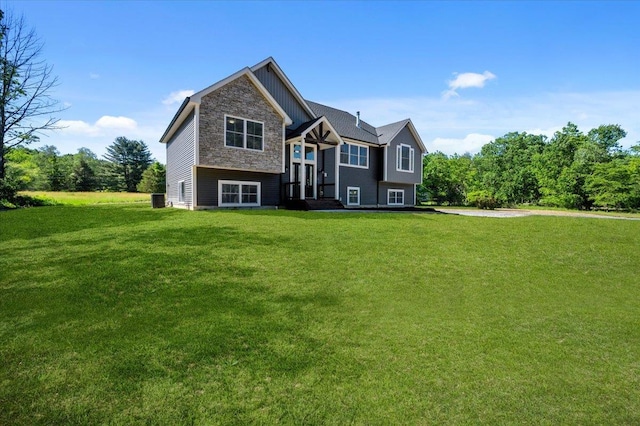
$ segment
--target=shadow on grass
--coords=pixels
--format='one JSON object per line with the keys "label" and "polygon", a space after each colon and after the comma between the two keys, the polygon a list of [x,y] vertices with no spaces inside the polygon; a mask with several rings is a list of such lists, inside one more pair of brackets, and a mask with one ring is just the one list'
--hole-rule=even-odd
{"label": "shadow on grass", "polygon": [[[280,247],[293,251],[297,242],[289,238],[214,224],[193,216],[194,220],[169,222],[164,219],[194,212],[148,210],[137,207],[94,206],[81,208],[67,207],[38,209],[37,216],[22,210],[20,219],[34,221],[27,226],[3,224],[2,229],[13,229],[1,238],[11,250],[4,250],[6,266],[0,291],[0,313],[3,364],[0,375],[5,385],[0,393],[3,408],[0,423],[21,423],[34,418],[46,423],[107,423],[126,411],[123,422],[139,419],[180,422],[197,410],[186,397],[173,401],[171,406],[148,406],[149,390],[158,383],[179,384],[192,396],[203,387],[216,391],[228,387],[233,389],[237,381],[255,374],[267,376],[294,376],[323,365],[330,352],[325,341],[314,334],[312,328],[323,321],[323,311],[337,309],[342,300],[327,290],[310,289],[304,295],[276,293],[257,262],[246,256]],[[115,233],[112,228],[125,224],[133,225]]]}
{"label": "shadow on grass", "polygon": [[347,221],[358,219],[383,220],[391,216],[398,218],[403,218],[407,219],[417,215],[427,218],[432,215],[441,215],[441,212],[421,211],[408,211],[404,212],[396,211],[375,210],[367,211],[349,210],[327,211],[301,211],[281,209],[276,210],[262,209],[237,209],[235,210],[208,210],[209,213],[234,213],[247,216],[264,216],[292,218],[306,220],[324,220]]}
{"label": "shadow on grass", "polygon": [[146,206],[126,205],[93,205],[89,206],[60,206],[42,207],[35,209],[21,209],[2,212],[0,224],[0,243],[16,239],[31,239],[95,228],[101,228],[160,221],[181,214],[189,214],[187,212],[176,209],[151,209]]}

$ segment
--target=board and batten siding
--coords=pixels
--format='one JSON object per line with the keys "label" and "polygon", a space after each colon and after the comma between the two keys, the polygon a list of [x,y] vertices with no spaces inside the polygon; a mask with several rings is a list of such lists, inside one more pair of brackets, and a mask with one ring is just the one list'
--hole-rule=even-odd
{"label": "board and batten siding", "polygon": [[396,183],[380,182],[378,190],[380,199],[380,205],[388,205],[388,190],[391,189],[404,190],[404,206],[415,206],[415,184],[402,184]]}
{"label": "board and batten siding", "polygon": [[[335,185],[336,181],[335,164],[336,147],[323,150],[319,150],[317,154],[318,191],[318,196],[326,198],[335,198],[335,192],[336,190]],[[320,192],[322,189],[320,185],[324,182],[326,184],[335,184],[333,185],[327,185],[322,193]],[[324,171],[327,175],[325,178],[319,171]]]}
{"label": "board and batten siding", "polygon": [[[387,182],[408,183],[421,183],[422,169],[422,153],[416,140],[407,126],[405,126],[388,145],[387,152]],[[401,144],[408,145],[414,149],[414,169],[413,173],[396,171],[397,146]]]}
{"label": "board and batten siding", "polygon": [[289,128],[293,129],[297,127],[301,124],[308,121],[312,118],[280,79],[275,71],[271,70],[266,65],[255,71],[254,74],[272,96],[285,111],[293,121]]}
{"label": "board and batten siding", "polygon": [[260,182],[261,186],[261,198],[260,202],[261,206],[276,206],[280,204],[280,191],[279,193],[281,174],[274,174],[218,169],[212,168],[198,167],[196,170],[198,183],[197,188],[197,204],[199,208],[214,207],[218,207],[218,181],[222,180],[252,182]]}
{"label": "board and batten siding", "polygon": [[[194,113],[192,112],[184,121],[168,142],[166,146],[166,159],[167,163],[166,176],[166,185],[167,201],[176,206],[192,207],[192,193],[193,189],[192,174],[192,168],[195,163],[195,148]],[[180,181],[185,181],[185,196],[184,203],[179,203],[178,190]]]}
{"label": "board and batten siding", "polygon": [[369,167],[365,169],[357,167],[352,167],[340,164],[339,170],[340,176],[339,180],[340,190],[339,196],[342,203],[346,205],[347,201],[347,187],[360,187],[360,206],[376,206],[379,200],[381,204],[387,200],[377,199],[377,186],[379,174],[378,166],[380,162],[379,158],[382,153],[381,149],[373,147],[369,147]]}

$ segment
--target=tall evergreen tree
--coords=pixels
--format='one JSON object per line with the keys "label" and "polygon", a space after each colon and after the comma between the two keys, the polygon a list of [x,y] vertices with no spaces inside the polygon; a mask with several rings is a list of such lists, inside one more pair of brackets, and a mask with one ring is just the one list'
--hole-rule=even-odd
{"label": "tall evergreen tree", "polygon": [[107,153],[103,157],[110,162],[114,176],[122,178],[123,187],[122,189],[128,192],[136,192],[138,183],[142,180],[142,173],[149,167],[153,160],[150,152],[147,146],[144,142],[135,140],[130,140],[122,136],[115,139],[114,143],[107,147]]}

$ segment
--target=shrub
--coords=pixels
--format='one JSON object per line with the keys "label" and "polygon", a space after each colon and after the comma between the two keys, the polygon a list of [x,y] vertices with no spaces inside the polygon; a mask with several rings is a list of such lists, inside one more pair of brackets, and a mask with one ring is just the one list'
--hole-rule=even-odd
{"label": "shrub", "polygon": [[499,199],[489,192],[485,190],[478,191],[474,191],[467,194],[467,201],[469,205],[474,206],[481,209],[488,209],[492,210],[502,205],[502,203]]}

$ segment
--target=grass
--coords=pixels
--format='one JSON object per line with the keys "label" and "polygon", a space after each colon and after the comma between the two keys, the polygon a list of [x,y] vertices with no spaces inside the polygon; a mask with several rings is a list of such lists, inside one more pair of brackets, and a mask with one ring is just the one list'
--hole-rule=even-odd
{"label": "grass", "polygon": [[119,203],[144,202],[150,202],[150,194],[142,193],[110,192],[64,192],[42,191],[23,191],[19,194],[47,202],[48,204],[75,205],[108,204]]}
{"label": "grass", "polygon": [[638,222],[543,216],[497,219],[429,214],[351,214],[274,211],[188,211],[126,204],[72,207],[61,206],[0,212],[0,424],[346,424],[640,424],[640,229]]}

